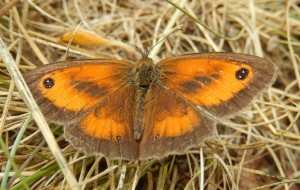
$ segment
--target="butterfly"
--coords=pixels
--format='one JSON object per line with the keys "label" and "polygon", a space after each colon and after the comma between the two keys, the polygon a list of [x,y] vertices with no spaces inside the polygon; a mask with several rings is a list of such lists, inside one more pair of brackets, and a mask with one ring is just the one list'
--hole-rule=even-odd
{"label": "butterfly", "polygon": [[213,134],[216,124],[214,117],[222,119],[233,115],[249,105],[255,97],[274,82],[276,77],[276,65],[270,61],[253,55],[230,53],[196,53],[166,58],[155,64],[146,54],[134,64],[119,60],[104,59],[67,61],[46,65],[30,71],[25,74],[25,80],[42,112],[49,121],[64,125],[65,138],[74,146],[90,154],[98,154],[112,159],[135,160],[140,160],[165,157],[172,154],[183,154],[188,149],[202,143]]}

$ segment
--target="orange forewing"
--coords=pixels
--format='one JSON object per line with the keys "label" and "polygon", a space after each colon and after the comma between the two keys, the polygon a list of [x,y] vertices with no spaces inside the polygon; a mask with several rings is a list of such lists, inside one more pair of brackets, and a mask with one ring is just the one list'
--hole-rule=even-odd
{"label": "orange forewing", "polygon": [[243,54],[225,53],[204,53],[185,55],[164,59],[156,65],[150,59],[145,56],[134,65],[126,62],[113,60],[90,60],[65,62],[41,67],[26,74],[25,79],[42,111],[50,120],[64,124],[66,138],[76,147],[84,150],[89,153],[100,154],[113,159],[119,158],[129,160],[133,160],[153,158],[158,158],[172,154],[184,153],[189,147],[196,146],[212,135],[216,124],[212,119],[211,115],[217,117],[224,117],[232,115],[250,104],[253,99],[274,82],[276,75],[276,68],[274,64],[262,58]]}
{"label": "orange forewing", "polygon": [[[55,64],[50,64],[27,73],[25,76],[26,81],[32,92],[35,99],[39,105],[44,115],[51,120],[64,124],[73,121],[99,103],[105,98],[119,89],[125,86],[128,82],[130,73],[133,68],[131,64],[125,62],[113,60],[87,60],[83,61],[68,61]],[[50,82],[54,83],[53,87],[49,88],[45,88],[45,80],[51,80]]]}
{"label": "orange forewing", "polygon": [[[196,105],[205,109],[216,116],[230,116],[248,105],[262,90],[274,82],[276,69],[273,63],[259,57],[244,54],[226,53],[206,53],[204,54],[196,54],[186,55],[165,59],[158,63],[162,83],[169,87]],[[243,77],[243,71],[247,71],[246,78],[237,79],[239,77]]]}
{"label": "orange forewing", "polygon": [[[182,61],[178,64],[174,64],[172,68],[167,64],[167,68],[172,70],[170,71],[164,71],[167,75],[164,81],[166,83],[172,88],[181,91],[185,92],[185,96],[196,104],[202,106],[213,106],[221,104],[222,101],[226,101],[233,98],[237,92],[244,88],[250,81],[253,76],[253,72],[252,68],[245,64],[239,65],[236,63],[230,63],[230,65],[224,60],[194,60],[186,60]],[[235,71],[241,67],[246,67],[250,72],[249,76],[246,80],[240,81],[235,80]],[[226,84],[220,86],[219,82],[226,80]],[[222,75],[219,74],[222,72]]]}

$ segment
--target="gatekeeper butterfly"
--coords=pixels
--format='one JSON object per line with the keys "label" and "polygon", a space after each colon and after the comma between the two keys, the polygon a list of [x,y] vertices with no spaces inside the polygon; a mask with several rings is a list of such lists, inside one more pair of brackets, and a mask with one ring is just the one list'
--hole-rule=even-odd
{"label": "gatekeeper butterfly", "polygon": [[112,159],[137,160],[152,158],[160,158],[172,154],[184,153],[188,148],[198,145],[213,134],[216,122],[211,116],[223,118],[233,115],[250,104],[253,99],[274,82],[276,74],[276,68],[273,63],[265,59],[251,55],[231,53],[197,53],[186,55],[177,56],[165,59],[156,64],[146,55],[135,64],[119,60],[102,59],[67,61],[47,65],[33,70],[25,74],[25,79],[31,91],[43,114],[51,121],[65,126],[65,138],[76,147],[90,153],[102,155]]}

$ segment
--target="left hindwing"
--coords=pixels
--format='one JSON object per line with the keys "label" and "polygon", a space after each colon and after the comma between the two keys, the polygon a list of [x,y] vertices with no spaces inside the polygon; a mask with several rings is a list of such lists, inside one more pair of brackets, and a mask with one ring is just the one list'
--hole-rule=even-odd
{"label": "left hindwing", "polygon": [[66,139],[70,141],[73,145],[73,146],[84,150],[88,153],[95,154],[99,154],[110,158],[111,159],[116,159],[135,160],[139,159],[139,144],[135,139],[133,125],[136,112],[137,96],[136,86],[132,85],[127,85],[122,88],[111,95],[93,108],[81,119],[79,121],[65,126],[65,133]]}

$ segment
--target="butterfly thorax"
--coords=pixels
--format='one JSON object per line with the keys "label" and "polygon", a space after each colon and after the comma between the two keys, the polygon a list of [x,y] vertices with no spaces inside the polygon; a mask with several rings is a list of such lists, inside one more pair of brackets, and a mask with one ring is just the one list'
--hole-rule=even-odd
{"label": "butterfly thorax", "polygon": [[152,59],[148,58],[143,58],[137,63],[136,67],[135,76],[135,84],[137,87],[137,102],[136,115],[134,125],[134,135],[136,140],[139,141],[141,137],[143,129],[144,106],[145,102],[146,96],[152,83],[157,81],[157,76],[155,70],[155,66],[153,63]]}
{"label": "butterfly thorax", "polygon": [[136,76],[135,81],[139,88],[145,88],[149,87],[149,85],[154,81],[156,77],[155,76],[154,69],[155,65],[153,63],[152,59],[148,58],[143,58],[137,63],[136,70]]}

